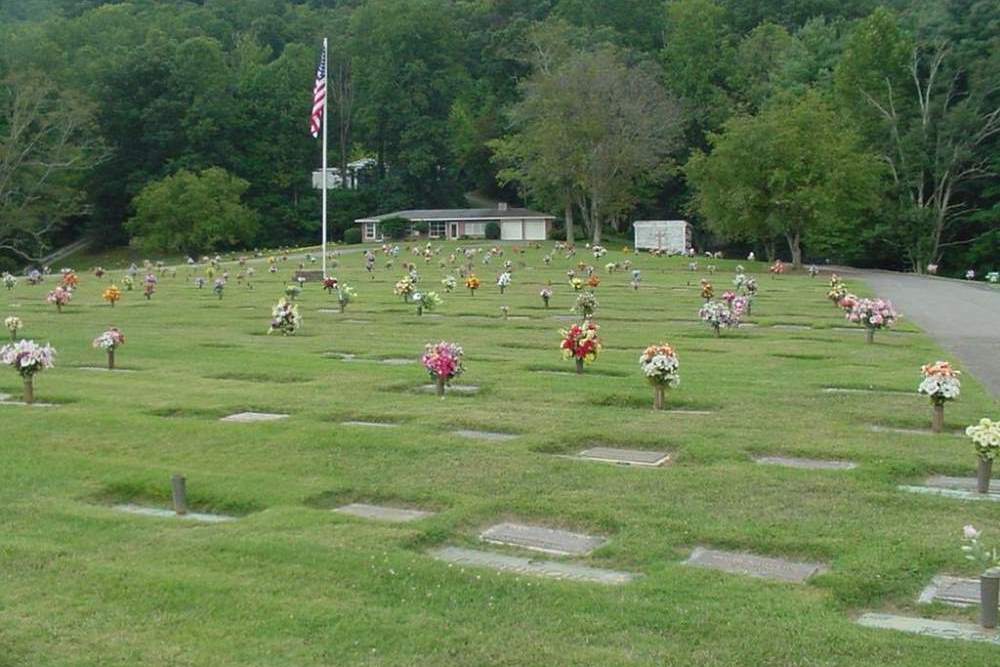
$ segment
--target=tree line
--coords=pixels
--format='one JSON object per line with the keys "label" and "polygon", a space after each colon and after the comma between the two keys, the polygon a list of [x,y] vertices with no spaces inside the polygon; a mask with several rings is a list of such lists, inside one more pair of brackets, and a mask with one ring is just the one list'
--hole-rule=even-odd
{"label": "tree line", "polygon": [[106,244],[138,242],[153,250],[184,252],[315,240],[319,227],[319,202],[309,176],[319,163],[319,144],[307,134],[311,91],[322,37],[330,38],[329,91],[330,163],[341,168],[362,156],[375,160],[362,188],[330,192],[332,231],[339,239],[357,217],[407,208],[467,206],[466,195],[522,203],[558,215],[562,235],[599,242],[608,233],[627,235],[632,219],[687,218],[695,224],[699,245],[801,261],[838,261],[923,271],[929,263],[951,272],[995,270],[999,252],[1000,34],[996,0],[765,0],[749,3],[732,0],[239,0],[168,1],[26,0],[0,5],[0,263],[12,267],[36,260],[52,247],[85,234]]}

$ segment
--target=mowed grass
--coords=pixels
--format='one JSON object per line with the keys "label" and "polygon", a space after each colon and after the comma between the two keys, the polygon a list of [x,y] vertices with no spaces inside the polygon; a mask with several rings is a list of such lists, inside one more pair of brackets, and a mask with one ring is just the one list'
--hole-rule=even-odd
{"label": "mowed grass", "polygon": [[[743,262],[761,285],[749,327],[716,338],[697,319],[699,278],[710,277],[718,295],[729,287],[737,261],[713,261],[719,273],[690,272],[684,259],[628,255],[644,275],[641,289],[630,290],[628,272],[606,274],[603,266],[627,257],[617,250],[596,261],[582,247],[576,258],[542,262],[551,245],[514,255],[514,283],[502,297],[494,284],[502,259],[474,266],[484,285],[475,296],[460,288],[448,296],[440,285],[451,244],[429,264],[404,252],[389,271],[381,254],[371,281],[359,253],[345,252],[334,274],[358,288],[358,299],[343,316],[317,283],[307,285],[299,301],[305,325],[295,337],[265,336],[271,310],[298,261],[291,259],[273,276],[259,259],[253,291],[231,281],[222,300],[196,287],[184,266],[147,303],[138,286],[112,310],[99,294],[121,271],[99,280],[80,266],[82,285],[62,315],[43,300],[57,278],[0,295],[0,317],[15,313],[25,321],[23,335],[56,346],[59,366],[37,377],[36,394],[57,408],[0,407],[0,665],[925,665],[997,665],[998,647],[862,629],[852,619],[868,610],[975,621],[975,610],[917,607],[916,596],[935,573],[976,574],[959,550],[962,525],[973,523],[995,542],[1000,535],[1000,506],[903,493],[895,488],[932,474],[973,475],[972,445],[963,437],[874,433],[870,426],[929,427],[930,407],[915,391],[921,364],[947,356],[904,318],[898,332],[879,334],[869,347],[825,298],[826,280],[791,274],[771,280],[763,264]],[[634,583],[614,588],[451,567],[425,555],[435,545],[456,545],[519,553],[477,542],[480,530],[505,519],[607,536],[609,544],[577,562],[642,574]],[[574,296],[564,274],[580,260],[599,267],[598,314],[605,351],[582,377],[548,372],[573,368],[556,350]],[[686,567],[680,563],[698,545],[825,562],[832,568],[806,585],[782,584]],[[419,364],[383,365],[383,358],[418,358],[425,342],[453,339],[465,347],[467,372],[457,382],[481,388],[475,397],[451,393],[443,400],[415,390],[430,380]],[[109,507],[121,500],[168,507],[170,474],[185,473],[193,509],[238,514],[235,523],[207,525],[122,514]],[[636,366],[644,346],[666,340],[675,346],[681,359],[682,385],[667,395],[670,408],[710,413],[652,412],[652,393]],[[660,469],[627,468],[560,457],[597,445],[670,450],[675,461]],[[368,522],[329,511],[352,500],[437,510],[434,517],[403,526]],[[436,289],[446,300],[435,317],[420,317],[391,292],[405,261],[416,261],[425,289]],[[968,373],[961,398],[946,409],[946,429],[956,431],[999,407]],[[135,373],[106,374],[76,368],[105,362],[90,340],[111,324],[128,336],[117,363]],[[762,454],[854,460],[861,467],[847,472],[792,470],[753,463]],[[288,413],[277,423],[222,423],[219,418],[242,410]],[[477,441],[450,433],[459,428],[516,433],[510,442]],[[0,392],[19,394],[21,381],[12,369],[0,369]],[[392,429],[340,425],[347,420],[395,421]],[[886,393],[826,393],[824,387],[876,388]],[[555,289],[546,311],[537,292],[549,280]],[[500,305],[525,319],[501,320]],[[809,325],[809,331],[774,328],[775,324]]]}

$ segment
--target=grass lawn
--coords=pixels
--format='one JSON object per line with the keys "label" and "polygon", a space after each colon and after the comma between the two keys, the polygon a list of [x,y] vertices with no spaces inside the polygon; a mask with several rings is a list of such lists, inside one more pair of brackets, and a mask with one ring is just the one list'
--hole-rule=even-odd
{"label": "grass lawn", "polygon": [[[455,245],[427,264],[404,251],[390,271],[380,254],[374,281],[364,271],[362,255],[344,253],[334,274],[356,287],[359,299],[338,315],[335,300],[312,282],[299,299],[304,325],[294,338],[263,335],[294,260],[270,275],[260,259],[253,291],[231,280],[222,300],[195,286],[186,267],[163,279],[151,302],[141,295],[141,277],[114,310],[100,301],[101,290],[122,272],[99,279],[86,272],[72,303],[60,314],[43,300],[57,279],[0,293],[0,318],[13,313],[25,321],[24,337],[54,344],[58,366],[37,376],[36,396],[57,408],[0,406],[0,665],[241,665],[603,665],[995,665],[1000,647],[865,629],[852,622],[863,611],[891,611],[974,622],[977,611],[915,604],[919,592],[935,574],[976,575],[959,550],[962,525],[972,523],[994,544],[1000,542],[1000,505],[904,493],[895,488],[933,474],[974,475],[974,449],[965,437],[874,432],[871,427],[927,428],[932,413],[927,399],[916,394],[920,366],[945,355],[907,320],[868,346],[826,299],[826,279],[794,274],[771,280],[763,263],[744,263],[761,285],[749,327],[715,337],[697,318],[701,272],[691,274],[684,259],[629,256],[644,276],[638,292],[628,288],[628,272],[606,274],[604,264],[627,258],[617,249],[596,261],[581,246],[578,258],[541,261],[551,245],[515,256],[514,282],[502,298],[493,282],[503,260],[475,264],[483,288],[444,294],[439,263]],[[574,562],[643,575],[622,587],[560,581],[443,564],[426,555],[434,547],[452,545],[520,555],[532,553],[480,543],[479,531],[507,519],[608,537],[609,544]],[[547,372],[573,370],[556,349],[574,296],[564,274],[580,259],[599,267],[598,313],[605,350],[583,376]],[[825,563],[831,569],[802,586],[685,567],[681,561],[698,545]],[[465,348],[467,372],[457,382],[480,387],[476,396],[451,393],[443,400],[414,390],[430,380],[419,364],[379,364],[385,358],[418,358],[425,342],[457,341]],[[652,391],[638,372],[637,356],[646,345],[666,340],[677,348],[682,385],[667,393],[668,408],[712,413],[652,412]],[[168,507],[171,473],[185,473],[193,510],[238,514],[240,520],[214,525],[128,515],[110,508],[117,501]],[[566,458],[591,444],[668,450],[675,460],[662,468],[631,468]],[[412,258],[425,285],[445,297],[436,317],[419,317],[391,291]],[[946,408],[946,431],[997,413],[998,405],[968,373],[961,398]],[[438,514],[410,524],[375,523],[329,511],[354,501],[429,509]],[[105,362],[90,340],[113,324],[128,337],[117,364],[132,373],[87,372],[77,368]],[[752,457],[767,454],[850,460],[860,465],[850,471],[812,471],[757,465]],[[290,414],[285,421],[249,424],[219,422],[220,417],[246,410]],[[507,442],[478,441],[452,434],[458,428],[518,434]],[[737,261],[717,261],[716,294],[729,287]],[[20,394],[20,378],[9,367],[0,371],[0,393]],[[347,420],[394,421],[395,429],[340,425]],[[826,387],[876,388],[882,393],[827,393]],[[547,280],[554,284],[551,309],[537,295]]]}

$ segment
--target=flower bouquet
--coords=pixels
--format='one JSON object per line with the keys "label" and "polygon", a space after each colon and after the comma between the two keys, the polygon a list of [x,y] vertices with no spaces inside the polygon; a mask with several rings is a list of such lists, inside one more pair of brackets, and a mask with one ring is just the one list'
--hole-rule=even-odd
{"label": "flower bouquet", "polygon": [[67,290],[74,290],[79,284],[80,280],[76,273],[70,269],[63,269],[60,285]]}
{"label": "flower bouquet", "polygon": [[432,311],[443,302],[441,297],[431,290],[427,292],[414,292],[412,295],[412,302],[416,304],[417,308],[417,315],[422,316],[424,310]]}
{"label": "flower bouquet", "polygon": [[701,288],[701,295],[703,299],[707,302],[714,298],[714,289],[711,283],[706,280],[702,279],[700,282]]}
{"label": "flower bouquet", "polygon": [[129,275],[125,274],[122,278],[122,282],[124,287],[126,291],[133,291],[134,287],[134,279]]}
{"label": "flower bouquet", "polygon": [[960,372],[952,368],[948,361],[938,361],[933,364],[922,365],[921,372],[924,379],[917,388],[919,393],[929,396],[934,410],[932,422],[932,431],[939,434],[943,428],[943,421],[944,405],[946,401],[953,400],[959,396],[961,384],[959,378]]}
{"label": "flower bouquet", "polygon": [[570,278],[570,284],[576,292],[582,290],[584,283],[581,278],[575,277]]}
{"label": "flower bouquet", "polygon": [[808,273],[811,278],[815,278],[820,272],[820,270],[815,264],[811,264],[808,268]]}
{"label": "flower bouquet", "polygon": [[125,343],[125,337],[119,329],[112,327],[95,338],[93,342],[93,347],[105,350],[108,357],[108,370],[114,370],[115,366],[115,353],[116,349]]}
{"label": "flower bouquet", "polygon": [[345,312],[346,306],[356,297],[356,293],[355,289],[345,283],[343,283],[338,286],[337,291],[339,309],[341,313]]}
{"label": "flower bouquet", "polygon": [[4,272],[1,279],[4,287],[9,291],[14,289],[18,283],[17,278],[8,272]]}
{"label": "flower bouquet", "polygon": [[1000,456],[1000,421],[993,421],[987,418],[983,418],[976,424],[966,428],[966,435],[972,439],[978,458],[977,489],[979,493],[989,493],[991,472],[993,460]]}
{"label": "flower bouquet", "polygon": [[594,292],[584,292],[579,294],[574,305],[573,310],[578,313],[586,320],[591,318],[599,305]]}
{"label": "flower bouquet", "polygon": [[658,345],[653,345],[646,348],[639,358],[639,365],[644,375],[654,388],[654,409],[661,411],[664,407],[664,399],[665,389],[678,386],[680,381],[679,374],[679,361],[674,350],[670,345],[665,343]]}
{"label": "flower bouquet", "polygon": [[699,311],[699,315],[700,319],[710,325],[714,331],[716,337],[720,336],[722,328],[733,328],[739,326],[741,315],[732,308],[727,303],[718,301],[708,301]]}
{"label": "flower bouquet", "polygon": [[634,290],[638,290],[642,280],[641,271],[637,269],[632,270],[632,279],[630,285]]}
{"label": "flower bouquet", "polygon": [[332,277],[328,277],[323,279],[322,287],[329,294],[338,289],[338,280]]}
{"label": "flower bouquet", "polygon": [[835,304],[839,305],[848,292],[846,285],[837,274],[833,274],[829,282],[830,289],[826,297]]}
{"label": "flower bouquet", "polygon": [[509,271],[504,271],[498,276],[496,284],[499,288],[501,296],[503,295],[507,287],[510,286],[512,277]]}
{"label": "flower bouquet", "polygon": [[849,321],[865,326],[867,331],[867,343],[873,343],[875,330],[891,327],[899,317],[889,301],[881,299],[857,299],[846,316]]}
{"label": "flower bouquet", "polygon": [[545,308],[549,308],[549,303],[553,293],[550,287],[546,286],[540,290],[539,295],[542,298]]}
{"label": "flower bouquet", "polygon": [[986,281],[990,284],[997,285],[995,284],[1000,284],[1000,272],[996,271],[991,271],[986,274]]}
{"label": "flower bouquet", "polygon": [[102,294],[103,300],[109,303],[113,308],[122,296],[122,291],[115,285],[113,284],[105,289]]}
{"label": "flower bouquet", "polygon": [[470,294],[474,296],[475,292],[480,286],[480,279],[474,275],[470,273],[465,280],[465,284],[466,288],[470,290]]}
{"label": "flower bouquet", "polygon": [[158,281],[157,277],[154,274],[150,273],[145,276],[144,283],[144,295],[147,300],[151,300],[152,295],[155,293]]}
{"label": "flower bouquet", "polygon": [[442,279],[440,283],[444,286],[446,293],[451,293],[455,288],[457,284],[456,277],[449,275]]}
{"label": "flower bouquet", "polygon": [[58,312],[61,312],[63,307],[69,304],[72,298],[72,290],[59,286],[58,286],[47,294],[46,300],[48,303],[56,305]]}
{"label": "flower bouquet", "polygon": [[769,267],[769,272],[774,276],[781,275],[785,273],[786,269],[785,265],[782,260],[778,259]]}
{"label": "flower bouquet", "polygon": [[443,398],[445,393],[445,387],[448,382],[462,373],[464,369],[462,362],[463,358],[463,349],[458,344],[442,341],[434,344],[426,344],[424,353],[421,358],[421,363],[435,381],[437,395]]}
{"label": "flower bouquet", "polygon": [[224,290],[227,282],[223,278],[219,278],[214,281],[213,286],[213,292],[217,295],[220,300],[223,298]]}
{"label": "flower bouquet", "polygon": [[610,262],[605,265],[605,269],[607,273],[611,274],[616,272],[619,268],[619,264],[615,262]]}
{"label": "flower bouquet", "polygon": [[300,328],[302,320],[297,305],[282,297],[272,310],[272,319],[268,333],[280,332],[283,335],[287,336],[292,335]]}
{"label": "flower bouquet", "polygon": [[500,308],[501,315],[504,320],[507,320],[509,317],[509,313],[510,309],[508,305],[501,305]]}
{"label": "flower bouquet", "polygon": [[31,340],[23,340],[5,345],[0,349],[0,363],[13,367],[22,377],[24,384],[24,403],[29,404],[34,403],[34,390],[33,379],[36,374],[47,368],[53,368],[54,362],[55,350],[47,344],[42,347]]}
{"label": "flower bouquet", "polygon": [[585,363],[591,363],[595,361],[601,349],[601,342],[598,334],[599,326],[590,319],[581,324],[575,324],[565,330],[559,330],[563,339],[560,345],[564,358],[575,360],[577,374],[583,373]]}
{"label": "flower bouquet", "polygon": [[17,333],[23,326],[23,321],[18,317],[14,316],[10,316],[4,319],[4,326],[9,332],[12,341],[16,340]]}
{"label": "flower bouquet", "polygon": [[299,285],[286,285],[284,291],[286,297],[292,301],[294,301],[301,295],[302,289]]}

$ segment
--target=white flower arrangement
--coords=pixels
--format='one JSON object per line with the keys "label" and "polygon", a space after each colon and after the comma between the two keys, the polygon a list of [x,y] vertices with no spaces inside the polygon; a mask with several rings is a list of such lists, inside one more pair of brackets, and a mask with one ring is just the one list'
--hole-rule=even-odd
{"label": "white flower arrangement", "polygon": [[14,316],[10,316],[4,319],[4,326],[9,332],[13,341],[16,337],[17,333],[23,326],[23,321],[18,317]]}
{"label": "white flower arrangement", "polygon": [[16,286],[18,282],[17,278],[8,272],[4,272],[2,275],[2,282],[4,286],[7,290],[13,290]]}
{"label": "white flower arrangement", "polygon": [[965,432],[972,440],[978,455],[981,459],[992,461],[1000,455],[1000,421],[993,421],[987,418],[982,418],[978,424],[967,427]]}
{"label": "white flower arrangement", "polygon": [[959,378],[960,372],[952,368],[948,361],[937,361],[936,363],[924,365],[921,370],[923,379],[918,388],[918,393],[929,396],[932,402],[936,404],[955,399],[960,395],[961,384]]}
{"label": "white flower arrangement", "polygon": [[666,344],[649,346],[639,357],[639,365],[644,375],[650,383],[667,387],[677,387],[680,382],[678,357],[672,347]]}
{"label": "white flower arrangement", "polygon": [[31,340],[22,340],[15,343],[4,345],[0,350],[0,364],[12,366],[23,378],[30,378],[45,369],[54,367],[54,359],[56,352],[49,344],[40,345]]}

